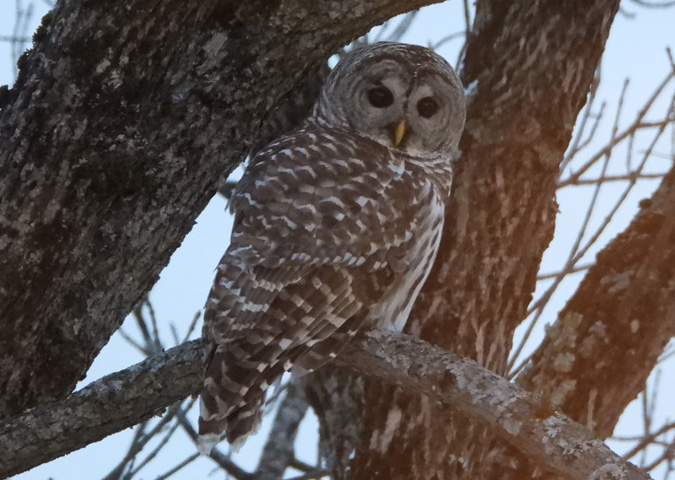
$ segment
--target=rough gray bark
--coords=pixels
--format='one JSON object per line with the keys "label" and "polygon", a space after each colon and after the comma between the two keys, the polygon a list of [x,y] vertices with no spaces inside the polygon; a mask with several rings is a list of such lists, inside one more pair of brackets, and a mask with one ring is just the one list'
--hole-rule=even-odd
{"label": "rough gray bark", "polygon": [[[502,2],[495,0],[478,1],[473,32],[468,41],[461,77],[473,93],[469,100],[466,130],[461,144],[462,158],[458,161],[441,248],[436,265],[415,306],[407,331],[457,354],[474,359],[500,374],[504,371],[515,327],[522,321],[531,298],[541,257],[552,237],[557,207],[555,197],[558,169],[603,50],[619,0],[604,0],[560,2],[556,0]],[[319,412],[326,451],[333,452],[334,477],[352,479],[375,478],[392,479],[483,478],[479,472],[489,455],[490,441],[494,433],[451,409],[437,407],[422,396],[414,396],[377,381],[352,381],[353,395],[337,397],[330,386],[351,384],[347,377],[332,381],[326,371],[319,373],[324,383],[310,385],[308,399]],[[392,431],[388,430],[392,412],[400,412],[407,420]],[[346,417],[361,426],[360,430],[346,426]]]}
{"label": "rough gray bark", "polygon": [[[474,421],[489,424],[499,435],[537,461],[538,465],[577,479],[613,480],[619,475],[628,480],[648,479],[646,475],[613,453],[587,430],[556,412],[526,391],[468,359],[458,357],[411,336],[380,333],[356,339],[334,363],[358,372],[370,378],[375,377],[409,391],[426,394],[433,404],[453,405]],[[105,377],[66,399],[53,405],[42,406],[0,423],[0,479],[17,473],[95,441],[144,419],[188,395],[199,391],[201,377],[199,341],[193,341],[157,355],[124,371]],[[395,423],[406,422],[399,414]],[[79,432],[71,436],[66,432]]]}
{"label": "rough gray bark", "polygon": [[32,52],[22,59],[18,80],[6,96],[0,117],[0,322],[3,330],[0,340],[0,418],[67,395],[132,307],[151,286],[215,190],[218,179],[243,159],[269,113],[337,48],[393,15],[433,2],[381,0],[366,3],[355,1],[286,2],[215,0],[130,0],[125,2],[61,1],[46,19]]}
{"label": "rough gray bark", "polygon": [[198,341],[193,341],[154,356],[123,371],[101,378],[64,400],[30,409],[16,416],[0,420],[0,478],[6,478],[71,452],[164,412],[165,408],[200,390],[202,375],[200,346]]}

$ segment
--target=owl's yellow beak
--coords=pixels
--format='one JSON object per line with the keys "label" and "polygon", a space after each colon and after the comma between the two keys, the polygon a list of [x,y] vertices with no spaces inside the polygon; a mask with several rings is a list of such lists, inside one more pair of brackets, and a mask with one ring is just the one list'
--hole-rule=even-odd
{"label": "owl's yellow beak", "polygon": [[398,147],[404,137],[407,130],[407,125],[405,119],[399,122],[396,126],[394,132],[394,147]]}

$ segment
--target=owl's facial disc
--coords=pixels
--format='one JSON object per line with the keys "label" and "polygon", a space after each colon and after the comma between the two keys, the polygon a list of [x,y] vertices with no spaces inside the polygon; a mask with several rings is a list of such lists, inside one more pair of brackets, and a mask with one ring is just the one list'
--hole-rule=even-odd
{"label": "owl's facial disc", "polygon": [[346,119],[349,125],[357,131],[388,147],[420,155],[434,155],[447,150],[457,139],[448,139],[448,133],[453,131],[461,103],[457,100],[463,95],[460,87],[436,71],[417,70],[414,64],[394,61],[388,57],[360,69],[360,74],[348,90],[343,91]]}
{"label": "owl's facial disc", "polygon": [[424,47],[391,43],[380,43],[349,52],[337,65],[323,90],[312,115],[319,121],[348,128],[379,143],[385,147],[417,156],[433,156],[455,153],[463,130],[465,115],[464,95],[460,80],[444,59]]}

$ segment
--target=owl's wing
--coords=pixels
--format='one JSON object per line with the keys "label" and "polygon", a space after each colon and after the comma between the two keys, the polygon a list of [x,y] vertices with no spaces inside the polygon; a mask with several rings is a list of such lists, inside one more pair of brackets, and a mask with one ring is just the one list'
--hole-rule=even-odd
{"label": "owl's wing", "polygon": [[269,146],[252,161],[236,188],[231,201],[235,219],[229,252],[247,262],[273,267],[291,262],[305,264],[341,264],[375,270],[388,263],[394,270],[403,270],[408,266],[398,264],[419,225],[422,210],[432,195],[430,182],[413,173],[404,159],[394,157],[388,149],[371,140],[344,131],[324,129],[300,131]]}
{"label": "owl's wing", "polygon": [[385,268],[375,272],[368,272],[332,265],[323,265],[294,269],[286,274],[284,267],[270,268],[257,266],[243,272],[234,266],[225,268],[224,275],[231,267],[236,270],[234,276],[226,277],[232,288],[211,295],[205,317],[204,341],[208,348],[200,423],[200,434],[227,432],[228,440],[232,443],[251,432],[259,424],[265,397],[265,389],[300,360],[309,355],[312,363],[304,363],[304,369],[313,369],[334,356],[358,330],[370,306],[391,281],[392,273]]}
{"label": "owl's wing", "polygon": [[349,135],[301,132],[262,151],[252,163],[236,189],[232,203],[236,216],[231,244],[219,267],[218,277],[207,302],[204,331],[206,369],[200,423],[200,434],[216,434],[226,429],[230,443],[249,433],[259,422],[266,387],[300,360],[304,369],[316,368],[337,354],[363,323],[371,307],[382,299],[400,272],[407,269],[405,251],[415,229],[421,197],[429,193],[412,185],[400,161],[391,158],[387,150],[372,142],[357,142]]}

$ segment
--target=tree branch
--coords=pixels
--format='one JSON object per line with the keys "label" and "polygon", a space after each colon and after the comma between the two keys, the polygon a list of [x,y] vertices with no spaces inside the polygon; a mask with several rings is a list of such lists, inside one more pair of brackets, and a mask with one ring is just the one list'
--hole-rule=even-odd
{"label": "tree branch", "polygon": [[[552,410],[531,394],[468,359],[458,357],[412,336],[373,333],[357,340],[333,361],[334,365],[376,377],[415,393],[421,393],[442,404],[457,408],[472,418],[488,425],[499,435],[545,467],[575,479],[648,479],[647,475],[609,450],[603,443],[593,438],[588,430]],[[199,391],[201,377],[199,341],[192,341],[155,356],[126,370],[104,377],[63,401],[34,409],[0,423],[0,477],[5,478],[89,444],[150,417],[173,403]]]}
{"label": "tree branch", "polygon": [[104,377],[61,401],[29,410],[17,416],[6,419],[0,424],[0,478],[11,476],[71,452],[119,431],[133,426],[155,415],[161,415],[165,408],[200,390],[202,375],[200,341],[192,341],[163,352],[127,369]]}
{"label": "tree branch", "polygon": [[272,428],[262,452],[258,466],[253,476],[254,480],[281,480],[287,468],[292,462],[295,456],[294,445],[299,426],[307,411],[308,405],[304,395],[303,388],[294,382],[290,382],[277,411]]}

